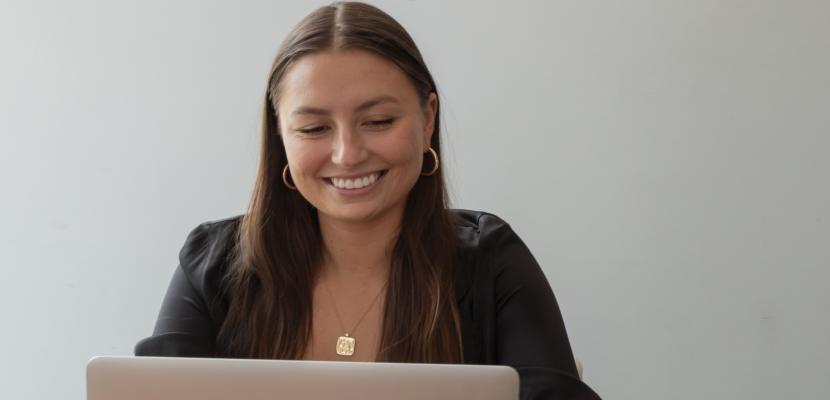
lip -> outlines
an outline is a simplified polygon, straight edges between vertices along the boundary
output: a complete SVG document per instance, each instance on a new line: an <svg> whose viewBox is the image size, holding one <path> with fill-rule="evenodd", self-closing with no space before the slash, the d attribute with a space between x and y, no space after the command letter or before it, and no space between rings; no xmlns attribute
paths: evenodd
<svg viewBox="0 0 830 400"><path fill-rule="evenodd" d="M373 170L375 171L371 171L363 173L348 175L329 176L324 178L325 179L330 180L335 178L340 179L352 179L360 177L362 177L370 175L374 173L378 173L382 175L388 170Z"/></svg>
<svg viewBox="0 0 830 400"><path fill-rule="evenodd" d="M385 176L388 170L381 170L363 174L344 176L339 176L324 178L328 185L340 195L349 197L360 196L372 191ZM332 179L334 178L343 179L351 179L368 175L376 172L380 174L380 176L373 183L365 187L358 189L342 189L334 186Z"/></svg>

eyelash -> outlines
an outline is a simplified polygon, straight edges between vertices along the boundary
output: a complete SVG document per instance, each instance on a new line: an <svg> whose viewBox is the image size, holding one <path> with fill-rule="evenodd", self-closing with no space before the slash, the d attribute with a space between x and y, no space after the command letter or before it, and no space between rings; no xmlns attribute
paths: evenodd
<svg viewBox="0 0 830 400"><path fill-rule="evenodd" d="M376 126L374 127L391 125L395 120L395 118L386 118L388 119L380 120L372 120L367 123L371 126Z"/></svg>
<svg viewBox="0 0 830 400"><path fill-rule="evenodd" d="M368 127L377 128L388 126L392 124L397 118L388 118L383 120L376 120L368 121L367 123ZM317 127L302 129L297 129L300 133L312 135L323 133L321 132L327 128L324 126L317 126Z"/></svg>
<svg viewBox="0 0 830 400"><path fill-rule="evenodd" d="M321 126L318 127L302 129L298 129L298 132L305 134L316 134L321 132L325 128Z"/></svg>

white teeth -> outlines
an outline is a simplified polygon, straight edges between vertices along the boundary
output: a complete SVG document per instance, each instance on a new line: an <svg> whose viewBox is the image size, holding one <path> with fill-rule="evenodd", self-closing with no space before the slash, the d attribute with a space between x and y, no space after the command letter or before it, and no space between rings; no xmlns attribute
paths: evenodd
<svg viewBox="0 0 830 400"><path fill-rule="evenodd" d="M342 189L359 189L367 186L375 182L379 178L380 174L378 173L373 173L366 176L353 179L349 179L333 178L331 180L335 187Z"/></svg>

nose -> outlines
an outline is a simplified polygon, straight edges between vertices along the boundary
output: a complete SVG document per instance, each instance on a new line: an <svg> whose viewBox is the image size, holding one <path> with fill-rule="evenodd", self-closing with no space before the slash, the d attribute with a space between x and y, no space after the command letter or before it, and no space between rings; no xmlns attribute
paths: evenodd
<svg viewBox="0 0 830 400"><path fill-rule="evenodd" d="M360 164L368 157L368 151L364 145L363 140L359 132L354 129L347 127L338 129L333 142L332 157L332 162L344 168L350 168Z"/></svg>

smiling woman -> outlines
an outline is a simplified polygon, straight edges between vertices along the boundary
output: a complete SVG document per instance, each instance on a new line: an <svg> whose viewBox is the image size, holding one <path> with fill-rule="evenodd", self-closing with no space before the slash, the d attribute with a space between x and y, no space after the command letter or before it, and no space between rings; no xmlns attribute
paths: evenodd
<svg viewBox="0 0 830 400"><path fill-rule="evenodd" d="M322 225L328 225L332 219L372 222L380 218L400 219L408 194L419 177L423 163L423 154L429 152L437 108L437 98L434 92L423 102L405 73L393 63L369 51L351 49L322 51L300 58L288 69L280 89L279 126L288 160L287 167L298 190L317 210Z"/></svg>
<svg viewBox="0 0 830 400"><path fill-rule="evenodd" d="M189 236L180 254L180 263L164 301L153 336L138 343L135 355L150 355L440 363L499 364L512 366L520 372L522 398L594 399L598 397L580 381L558 305L542 271L525 245L504 221L486 212L449 209L440 159L440 111L437 88L413 40L393 18L374 7L360 3L335 3L312 12L286 37L272 67L264 102L261 160L249 210L245 215L200 225Z"/></svg>

